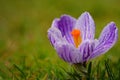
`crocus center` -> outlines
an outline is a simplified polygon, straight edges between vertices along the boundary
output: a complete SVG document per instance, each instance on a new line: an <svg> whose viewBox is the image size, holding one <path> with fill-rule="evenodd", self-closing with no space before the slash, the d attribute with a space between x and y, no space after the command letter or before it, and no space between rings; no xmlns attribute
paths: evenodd
<svg viewBox="0 0 120 80"><path fill-rule="evenodd" d="M80 44L82 40L80 34L81 33L80 30L76 29L73 29L71 33L72 36L74 41L75 47L76 45L77 49Z"/></svg>

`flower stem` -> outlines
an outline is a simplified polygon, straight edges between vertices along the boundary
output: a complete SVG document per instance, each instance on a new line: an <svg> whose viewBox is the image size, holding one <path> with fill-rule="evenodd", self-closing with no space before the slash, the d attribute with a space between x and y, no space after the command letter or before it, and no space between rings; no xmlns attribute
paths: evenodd
<svg viewBox="0 0 120 80"><path fill-rule="evenodd" d="M80 75L84 77L83 78L87 77L88 75L88 73L86 67L86 63L80 64L82 63L76 63L78 64L74 64L73 67L74 67L76 72L80 74L82 74ZM84 80L86 79L81 79Z"/></svg>

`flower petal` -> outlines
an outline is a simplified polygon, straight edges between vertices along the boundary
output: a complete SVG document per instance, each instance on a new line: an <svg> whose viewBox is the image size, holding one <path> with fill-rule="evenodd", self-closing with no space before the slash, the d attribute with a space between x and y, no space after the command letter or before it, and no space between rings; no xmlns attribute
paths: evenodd
<svg viewBox="0 0 120 80"><path fill-rule="evenodd" d="M57 28L61 31L63 37L64 35L66 39L69 43L75 44L74 43L71 35L71 32L76 23L76 19L68 15L62 15L60 19L58 20L59 19L56 20L57 24ZM56 25L56 24L55 23L55 25Z"/></svg>
<svg viewBox="0 0 120 80"><path fill-rule="evenodd" d="M68 15L62 15L59 21L58 22L58 29L60 29L60 31L61 31L63 36L72 31L73 28L76 22L76 19Z"/></svg>
<svg viewBox="0 0 120 80"><path fill-rule="evenodd" d="M86 41L82 43L79 49L80 49L80 52L82 53L82 57L83 61L82 59L83 62L88 60L88 59L92 53L94 49L95 46L94 41Z"/></svg>
<svg viewBox="0 0 120 80"><path fill-rule="evenodd" d="M94 21L88 12L84 12L78 19L76 23L76 24L75 28L80 29L80 31L82 32L82 36L81 34L83 40L90 39L94 39L95 30L95 26Z"/></svg>
<svg viewBox="0 0 120 80"><path fill-rule="evenodd" d="M56 42L61 41L63 41L63 38L61 33L58 28L54 27L50 27L52 28L49 28L48 33L48 37L52 45L54 46Z"/></svg>
<svg viewBox="0 0 120 80"><path fill-rule="evenodd" d="M48 37L51 43L54 47L61 58L66 61L72 63L77 63L82 62L82 57L79 50L78 49L73 46L75 45L70 44L66 39L66 37L62 35L62 33L58 27L58 23L59 19L55 19L52 24L52 26L48 31Z"/></svg>
<svg viewBox="0 0 120 80"><path fill-rule="evenodd" d="M58 28L58 21L61 19L55 18L52 23L51 27L55 27Z"/></svg>
<svg viewBox="0 0 120 80"><path fill-rule="evenodd" d="M58 42L55 44L55 48L59 56L65 61L71 63L78 63L82 62L82 56L79 50L73 46L73 45L66 42Z"/></svg>
<svg viewBox="0 0 120 80"><path fill-rule="evenodd" d="M93 58L100 55L105 53L106 52L111 48L112 48L112 47L116 42L118 38L118 30L114 22L112 22L108 24L103 30L100 36L97 44L91 56L89 57L92 58Z"/></svg>

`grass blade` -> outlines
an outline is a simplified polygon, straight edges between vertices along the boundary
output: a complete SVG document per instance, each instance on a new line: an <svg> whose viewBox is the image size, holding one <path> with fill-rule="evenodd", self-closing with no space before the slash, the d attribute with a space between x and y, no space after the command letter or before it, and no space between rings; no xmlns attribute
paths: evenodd
<svg viewBox="0 0 120 80"><path fill-rule="evenodd" d="M13 66L21 73L25 80L26 80L26 76L24 72L16 65L14 64Z"/></svg>
<svg viewBox="0 0 120 80"><path fill-rule="evenodd" d="M110 66L109 65L109 61L107 60L105 60L105 67L107 71L108 76L110 80L115 80L114 75Z"/></svg>
<svg viewBox="0 0 120 80"><path fill-rule="evenodd" d="M88 66L88 75L87 80L90 80L91 76L91 74L92 62L90 62Z"/></svg>

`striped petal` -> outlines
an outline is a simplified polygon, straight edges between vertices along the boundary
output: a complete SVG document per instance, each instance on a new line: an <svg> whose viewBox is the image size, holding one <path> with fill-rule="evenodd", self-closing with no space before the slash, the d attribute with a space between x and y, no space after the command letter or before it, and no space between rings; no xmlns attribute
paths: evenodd
<svg viewBox="0 0 120 80"><path fill-rule="evenodd" d="M79 29L82 33L82 35L81 35L83 40L90 39L94 40L92 39L94 39L95 30L95 26L94 21L88 12L84 12L78 19L76 23L76 24L75 28Z"/></svg>
<svg viewBox="0 0 120 80"><path fill-rule="evenodd" d="M60 19L58 20L57 18L54 22L54 24L61 32L63 37L64 35L66 39L69 43L75 44L73 42L73 40L71 34L71 32L76 23L76 19L68 15L62 15Z"/></svg>
<svg viewBox="0 0 120 80"><path fill-rule="evenodd" d="M116 42L118 38L118 28L117 30L116 26L114 22L112 22L108 24L103 30L98 40L98 42L91 56L89 57L92 58L93 58L105 53L106 52L111 48L112 48L112 47Z"/></svg>
<svg viewBox="0 0 120 80"><path fill-rule="evenodd" d="M48 31L48 37L51 43L56 50L58 54L64 61L72 63L77 63L82 62L82 57L80 52L76 47L75 49L74 45L70 44L65 38L66 37L62 37L62 35L59 29L55 27L51 27Z"/></svg>
<svg viewBox="0 0 120 80"><path fill-rule="evenodd" d="M82 54L82 60L83 62L88 60L90 56L93 52L95 46L94 41L86 41L82 43L79 49Z"/></svg>
<svg viewBox="0 0 120 80"><path fill-rule="evenodd" d="M76 48L71 44L64 42L57 42L57 45L56 43L55 48L59 56L65 61L71 63L81 63L82 61L82 55L78 49Z"/></svg>
<svg viewBox="0 0 120 80"><path fill-rule="evenodd" d="M51 27L50 29L49 27L48 33L48 37L52 45L54 46L56 42L59 42L64 40L60 31L58 31L60 30L55 27Z"/></svg>

